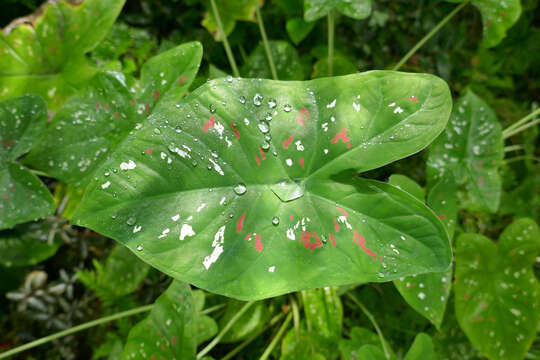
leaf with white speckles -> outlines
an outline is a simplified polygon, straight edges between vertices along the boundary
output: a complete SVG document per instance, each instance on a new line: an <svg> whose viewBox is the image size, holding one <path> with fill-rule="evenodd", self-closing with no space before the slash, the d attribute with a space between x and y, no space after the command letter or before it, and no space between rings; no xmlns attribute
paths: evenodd
<svg viewBox="0 0 540 360"><path fill-rule="evenodd" d="M186 93L198 70L202 55L202 48L199 42L192 42L175 47L148 60L142 67L140 82L133 85L120 73L106 72L97 74L87 87L68 100L57 113L41 140L25 160L25 163L67 183L77 186L84 186L92 174L102 163L114 148L125 139L127 135L143 122L158 104L172 98L179 100ZM121 167L122 171L131 171L136 165L132 159L125 159ZM140 151L152 152L152 145ZM104 189L108 186L107 181L102 181Z"/></svg>
<svg viewBox="0 0 540 360"><path fill-rule="evenodd" d="M515 24L521 15L522 9L520 0L472 0L471 2L480 12L482 16L483 26L483 45L488 48L498 45L506 36L506 31ZM456 3L465 1L463 0L447 0L447 1Z"/></svg>
<svg viewBox="0 0 540 360"><path fill-rule="evenodd" d="M523 359L534 339L540 319L539 303L540 297L540 285L532 269L540 249L540 231L537 224L531 219L524 218L515 221L506 228L499 239L498 244L479 234L464 234L458 237L456 251L455 309L458 322L474 346L483 354L492 360L516 360Z"/></svg>
<svg viewBox="0 0 540 360"><path fill-rule="evenodd" d="M452 173L459 187L458 195L459 207L476 211L482 210L494 212L498 209L502 190L501 179L498 170L501 165L504 153L501 127L493 110L481 99L470 90L458 100L454 106L450 120L446 129L430 147L427 167L428 183L436 183L446 171Z"/></svg>
<svg viewBox="0 0 540 360"><path fill-rule="evenodd" d="M46 187L39 178L17 162L18 158L30 150L45 128L47 119L47 112L44 102L39 96L29 95L0 102L0 229L5 229L21 223L44 217L53 213L55 208L53 198Z"/></svg>
<svg viewBox="0 0 540 360"><path fill-rule="evenodd" d="M304 19L307 21L313 21L327 15L331 10L336 10L349 17L359 20L363 19L369 16L371 12L371 6L372 8L371 0L304 0Z"/></svg>
<svg viewBox="0 0 540 360"><path fill-rule="evenodd" d="M125 0L85 0L79 6L66 1L49 1L34 14L12 23L7 32L0 32L0 100L16 97L29 93L38 94L45 98L50 109L55 110L98 70L85 59L85 54L94 49L106 35L123 7Z"/></svg>
<svg viewBox="0 0 540 360"><path fill-rule="evenodd" d="M125 139L96 173L74 217L77 222L124 243L144 260L164 272L204 289L240 299L259 299L302 289L371 281L382 282L413 274L447 270L451 257L450 243L444 225L430 209L407 193L385 183L350 176L350 171L365 172L417 152L429 144L445 127L451 108L450 92L443 80L430 75L374 71L361 74L299 82L227 78L210 81L181 100L172 98L159 103L148 120ZM132 170L119 170L129 159L136 165Z"/></svg>

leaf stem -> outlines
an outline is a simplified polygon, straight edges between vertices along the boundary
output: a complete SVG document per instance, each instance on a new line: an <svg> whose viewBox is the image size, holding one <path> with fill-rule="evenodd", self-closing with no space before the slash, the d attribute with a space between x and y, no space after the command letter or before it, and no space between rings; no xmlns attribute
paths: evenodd
<svg viewBox="0 0 540 360"><path fill-rule="evenodd" d="M346 293L346 294L364 313L368 318L374 327L378 335L382 345L385 356L388 359L390 359L390 351L388 350L386 341L383 334L376 321L374 317L360 301L351 293Z"/></svg>
<svg viewBox="0 0 540 360"><path fill-rule="evenodd" d="M203 357L215 347L226 333L255 302L256 301L250 301L245 304L229 321L224 327L218 335L203 349L197 354L197 359L201 359Z"/></svg>
<svg viewBox="0 0 540 360"><path fill-rule="evenodd" d="M522 156L518 156L503 160L504 165L505 164L508 164L524 160L531 160L535 161L540 162L540 158L538 157L523 155Z"/></svg>
<svg viewBox="0 0 540 360"><path fill-rule="evenodd" d="M411 56L415 54L417 50L418 50L432 37L453 17L464 7L468 4L470 0L466 0L459 5L442 20L425 36L391 69L394 71L396 71L402 67L408 60Z"/></svg>
<svg viewBox="0 0 540 360"><path fill-rule="evenodd" d="M295 299L294 300L294 295L291 295L291 302L293 317L293 321L295 332L295 336L297 341L299 341L300 319L299 308L297 303Z"/></svg>
<svg viewBox="0 0 540 360"><path fill-rule="evenodd" d="M524 124L531 119L540 114L540 108L538 108L515 123L509 126L505 129L503 131L503 136L507 133L508 133L520 126Z"/></svg>
<svg viewBox="0 0 540 360"><path fill-rule="evenodd" d="M275 336L272 340L268 347L265 350L259 360L266 360L273 350L276 345L283 335L289 324L292 319L293 315L291 311L287 316L285 320Z"/></svg>
<svg viewBox="0 0 540 360"><path fill-rule="evenodd" d="M521 150L523 149L523 145L512 145L504 147L504 152L508 152Z"/></svg>
<svg viewBox="0 0 540 360"><path fill-rule="evenodd" d="M213 312L218 310L226 306L226 304L219 304L214 306L213 306L203 310L200 313L199 311L199 315L206 315Z"/></svg>
<svg viewBox="0 0 540 360"><path fill-rule="evenodd" d="M278 77L273 59L266 33L262 16L260 10L259 4L256 4L256 16L264 46L267 57L272 75L274 80L278 80Z"/></svg>
<svg viewBox="0 0 540 360"><path fill-rule="evenodd" d="M334 11L330 10L327 17L328 19L328 76L332 76L333 74L333 67L334 47L334 31L335 27L334 23Z"/></svg>
<svg viewBox="0 0 540 360"><path fill-rule="evenodd" d="M85 323L56 333L39 339L2 353L0 353L0 359L3 359L21 352L38 346L62 337L64 337L72 334L95 326L113 321L122 318L130 316L151 310L153 304L150 304L108 316Z"/></svg>
<svg viewBox="0 0 540 360"><path fill-rule="evenodd" d="M226 35L223 27L218 9L216 5L215 0L210 0L212 8L213 13L221 36L228 59L235 77L239 77L239 72L233 55Z"/></svg>

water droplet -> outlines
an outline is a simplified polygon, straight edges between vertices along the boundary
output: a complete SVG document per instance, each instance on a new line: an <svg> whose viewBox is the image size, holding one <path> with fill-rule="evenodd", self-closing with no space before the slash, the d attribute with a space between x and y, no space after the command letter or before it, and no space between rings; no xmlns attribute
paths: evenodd
<svg viewBox="0 0 540 360"><path fill-rule="evenodd" d="M136 220L136 218L134 217L129 217L126 222L128 226L129 225L131 226L135 224Z"/></svg>
<svg viewBox="0 0 540 360"><path fill-rule="evenodd" d="M246 102L246 98L243 96L242 96L238 99L241 104L245 104Z"/></svg>
<svg viewBox="0 0 540 360"><path fill-rule="evenodd" d="M233 81L233 77L230 75L229 74L226 78L226 81L230 83Z"/></svg>
<svg viewBox="0 0 540 360"><path fill-rule="evenodd" d="M192 166L196 167L198 164L196 160L194 160L191 162Z"/></svg>
<svg viewBox="0 0 540 360"><path fill-rule="evenodd" d="M157 135L161 134L161 131L157 128L155 128L153 132Z"/></svg>
<svg viewBox="0 0 540 360"><path fill-rule="evenodd" d="M264 141L261 146L262 150L267 151L269 150L270 146L270 144L266 141Z"/></svg>
<svg viewBox="0 0 540 360"><path fill-rule="evenodd" d="M143 246L140 244L135 248L139 251L142 251L143 250Z"/></svg>
<svg viewBox="0 0 540 360"><path fill-rule="evenodd" d="M280 222L279 217L275 216L272 219L272 224L275 226L277 226L279 223Z"/></svg>
<svg viewBox="0 0 540 360"><path fill-rule="evenodd" d="M277 104L276 100L272 98L268 100L268 105L270 109L273 109Z"/></svg>
<svg viewBox="0 0 540 360"><path fill-rule="evenodd" d="M263 98L261 94L257 93L257 95L256 93L253 99L253 102L255 106L261 106Z"/></svg>
<svg viewBox="0 0 540 360"><path fill-rule="evenodd" d="M261 121L258 125L259 130L264 134L268 133L270 130L270 129L267 123Z"/></svg>
<svg viewBox="0 0 540 360"><path fill-rule="evenodd" d="M212 104L210 104L209 109L211 113L215 113L216 111L216 107Z"/></svg>
<svg viewBox="0 0 540 360"><path fill-rule="evenodd" d="M181 133L182 131L181 127L179 126L178 125L175 129L176 134L177 133Z"/></svg>
<svg viewBox="0 0 540 360"><path fill-rule="evenodd" d="M284 111L286 112L290 112L292 110L292 106L288 104L285 104L283 108Z"/></svg>
<svg viewBox="0 0 540 360"><path fill-rule="evenodd" d="M265 116L265 120L267 121L271 121L273 117L272 116L270 112L267 112Z"/></svg>
<svg viewBox="0 0 540 360"><path fill-rule="evenodd" d="M271 140L271 136L269 133L265 135L265 139L269 142Z"/></svg>
<svg viewBox="0 0 540 360"><path fill-rule="evenodd" d="M234 191L237 195L242 195L246 193L247 192L247 188L245 184L241 183L237 183L239 184L235 185L233 189Z"/></svg>
<svg viewBox="0 0 540 360"><path fill-rule="evenodd" d="M110 172L106 171L104 174L105 178L106 177L110 176Z"/></svg>

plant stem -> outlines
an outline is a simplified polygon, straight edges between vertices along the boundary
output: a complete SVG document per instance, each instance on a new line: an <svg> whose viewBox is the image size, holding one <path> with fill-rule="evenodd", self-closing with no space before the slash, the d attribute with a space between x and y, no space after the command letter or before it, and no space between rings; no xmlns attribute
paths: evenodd
<svg viewBox="0 0 540 360"><path fill-rule="evenodd" d="M299 341L299 331L300 327L299 326L300 318L299 309L296 300L294 299L294 295L291 295L291 302L293 317L293 321L295 332L295 336L297 341Z"/></svg>
<svg viewBox="0 0 540 360"><path fill-rule="evenodd" d="M368 318L374 327L380 339L386 359L390 359L390 353L387 347L387 344L383 334L378 325L374 317L367 309L353 294L349 293L345 294L361 309Z"/></svg>
<svg viewBox="0 0 540 360"><path fill-rule="evenodd" d="M259 4L256 4L256 16L264 46L267 57L272 75L272 76L274 80L278 80L278 77L273 59L266 33L263 21L260 10L260 8Z"/></svg>
<svg viewBox="0 0 540 360"><path fill-rule="evenodd" d="M197 359L201 359L203 357L215 347L226 333L255 302L256 301L250 301L245 304L229 321L217 336L203 349L197 354Z"/></svg>
<svg viewBox="0 0 540 360"><path fill-rule="evenodd" d="M276 345L283 335L289 324L292 319L292 313L289 313L286 318L276 335L272 340L268 347L265 350L259 360L266 360L273 350Z"/></svg>
<svg viewBox="0 0 540 360"><path fill-rule="evenodd" d="M221 36L228 59L235 77L239 77L239 72L230 47L222 24L218 9L216 5L215 0L210 0L212 8L213 13Z"/></svg>
<svg viewBox="0 0 540 360"><path fill-rule="evenodd" d="M540 108L532 112L515 123L509 126L505 129L503 131L503 136L508 133L512 132L515 129L524 124L531 119L540 114Z"/></svg>
<svg viewBox="0 0 540 360"><path fill-rule="evenodd" d="M218 304L220 305L216 305L203 310L198 314L202 315L206 315L213 312L218 310L226 306L226 304Z"/></svg>
<svg viewBox="0 0 540 360"><path fill-rule="evenodd" d="M510 131L503 131L503 139L506 139L519 133L531 127L536 125L536 124L540 123L540 118L539 118L519 127L515 128Z"/></svg>
<svg viewBox="0 0 540 360"><path fill-rule="evenodd" d="M522 150L523 148L523 146L521 145L512 145L504 147L504 152L508 152Z"/></svg>
<svg viewBox="0 0 540 360"><path fill-rule="evenodd" d="M453 17L464 7L469 3L469 0L466 0L459 5L442 20L423 38L396 64L392 70L396 71L404 65L412 55L414 55L419 48L420 48L432 37Z"/></svg>
<svg viewBox="0 0 540 360"><path fill-rule="evenodd" d="M333 74L333 68L334 46L334 13L331 9L327 16L328 18L328 76L332 76Z"/></svg>
<svg viewBox="0 0 540 360"><path fill-rule="evenodd" d="M0 359L3 359L21 352L38 346L54 340L101 324L111 322L111 321L126 317L151 310L153 304L150 304L108 316L85 323L56 333L39 339L23 345L2 353L0 353Z"/></svg>
<svg viewBox="0 0 540 360"><path fill-rule="evenodd" d="M524 155L522 156L518 156L503 160L504 165L505 164L508 164L524 160L531 160L535 161L540 162L540 158L532 156L528 156Z"/></svg>
<svg viewBox="0 0 540 360"><path fill-rule="evenodd" d="M265 327L254 334L239 345L220 360L229 360L248 345L259 336L271 327L276 324L279 320L285 316L285 313L281 313L273 317L270 321Z"/></svg>

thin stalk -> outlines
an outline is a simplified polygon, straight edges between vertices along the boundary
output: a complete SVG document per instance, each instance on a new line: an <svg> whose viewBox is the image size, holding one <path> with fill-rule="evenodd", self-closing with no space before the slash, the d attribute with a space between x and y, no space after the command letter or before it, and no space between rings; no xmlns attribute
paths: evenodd
<svg viewBox="0 0 540 360"><path fill-rule="evenodd" d="M539 108L521 119L515 123L509 126L505 129L503 131L503 135L505 135L505 133L508 133L522 125L526 123L526 122L540 114L540 108Z"/></svg>
<svg viewBox="0 0 540 360"><path fill-rule="evenodd" d="M388 350L386 341L383 334L376 321L374 317L367 309L353 294L349 293L345 294L361 309L368 318L374 327L378 335L382 345L385 356L388 359L390 359L390 351Z"/></svg>
<svg viewBox="0 0 540 360"><path fill-rule="evenodd" d="M202 315L206 315L213 312L218 310L226 306L226 304L218 304L220 305L216 305L203 310L198 314Z"/></svg>
<svg viewBox="0 0 540 360"><path fill-rule="evenodd" d="M264 46L267 57L272 75L272 76L274 80L278 80L278 78L275 66L267 37L263 21L260 10L260 7L257 3L256 8L256 16Z"/></svg>
<svg viewBox="0 0 540 360"><path fill-rule="evenodd" d="M293 296L291 296L291 302L293 317L293 321L295 332L295 336L297 341L299 341L300 319L299 308L297 303Z"/></svg>
<svg viewBox="0 0 540 360"><path fill-rule="evenodd" d="M289 313L286 318L276 335L273 339L269 345L265 350L259 360L266 360L273 350L276 345L279 341L283 335L289 324L292 319L292 313Z"/></svg>
<svg viewBox="0 0 540 360"><path fill-rule="evenodd" d="M267 325L263 328L254 334L239 345L220 360L228 360L232 358L243 349L259 336L273 326L286 315L283 312L273 317Z"/></svg>
<svg viewBox="0 0 540 360"><path fill-rule="evenodd" d="M0 353L0 360L38 346L62 337L64 337L83 330L102 324L110 322L115 320L151 310L153 304L150 304L108 316L85 323L56 333L39 339L2 353Z"/></svg>
<svg viewBox="0 0 540 360"><path fill-rule="evenodd" d="M412 55L413 55L432 37L453 17L464 7L469 3L469 0L466 0L458 6L451 12L442 20L423 38L404 56L392 70L396 71L404 65Z"/></svg>
<svg viewBox="0 0 540 360"><path fill-rule="evenodd" d="M334 29L335 31L334 12L330 10L327 17L328 21L328 75L331 76L333 75L333 67L334 47Z"/></svg>
<svg viewBox="0 0 540 360"><path fill-rule="evenodd" d="M215 347L226 333L255 302L256 301L250 301L245 304L229 321L217 336L203 349L197 354L197 359L201 359L203 357Z"/></svg>
<svg viewBox="0 0 540 360"><path fill-rule="evenodd" d="M512 145L504 147L504 152L518 151L523 149L523 146L521 145Z"/></svg>
<svg viewBox="0 0 540 360"><path fill-rule="evenodd" d="M522 156L518 156L503 160L504 165L505 164L508 164L524 160L530 160L540 162L540 158L532 156L528 156L524 155Z"/></svg>
<svg viewBox="0 0 540 360"><path fill-rule="evenodd" d="M503 139L506 139L519 133L535 125L540 123L540 118L538 118L533 121L514 129L511 131L505 133L503 130Z"/></svg>
<svg viewBox="0 0 540 360"><path fill-rule="evenodd" d="M239 72L233 55L226 35L223 27L218 9L216 5L215 0L210 0L212 8L213 13L221 36L228 59L235 77L239 77Z"/></svg>

